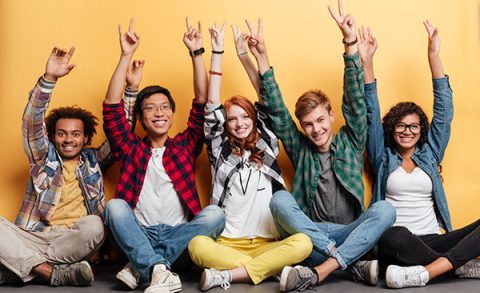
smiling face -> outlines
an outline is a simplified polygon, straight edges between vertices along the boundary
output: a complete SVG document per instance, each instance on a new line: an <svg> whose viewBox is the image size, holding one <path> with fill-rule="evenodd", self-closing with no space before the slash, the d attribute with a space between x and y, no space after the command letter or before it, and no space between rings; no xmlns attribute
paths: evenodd
<svg viewBox="0 0 480 293"><path fill-rule="evenodd" d="M301 125L304 131L307 136L317 147L319 151L324 152L330 151L329 150L332 139L332 128L334 120L334 114L332 110L328 111L324 106L319 105L307 114L304 115L300 120Z"/></svg>
<svg viewBox="0 0 480 293"><path fill-rule="evenodd" d="M85 135L84 130L84 125L81 119L62 118L57 120L55 129L54 142L57 151L60 155L62 159L73 160L78 160L81 152L88 139Z"/></svg>
<svg viewBox="0 0 480 293"><path fill-rule="evenodd" d="M420 117L416 114L410 114L405 116L396 123L395 128L395 132L393 136L395 142L398 149L400 153L410 152L414 150L420 138L420 129L421 131L420 122Z"/></svg>
<svg viewBox="0 0 480 293"><path fill-rule="evenodd" d="M226 127L228 132L237 139L242 140L248 137L248 135L252 132L253 126L253 120L243 108L235 104L233 104L226 109L227 121Z"/></svg>
<svg viewBox="0 0 480 293"><path fill-rule="evenodd" d="M141 108L142 114L141 122L149 137L151 138L155 138L167 135L168 131L172 124L173 112L167 96L161 93L156 93L147 98L143 100Z"/></svg>

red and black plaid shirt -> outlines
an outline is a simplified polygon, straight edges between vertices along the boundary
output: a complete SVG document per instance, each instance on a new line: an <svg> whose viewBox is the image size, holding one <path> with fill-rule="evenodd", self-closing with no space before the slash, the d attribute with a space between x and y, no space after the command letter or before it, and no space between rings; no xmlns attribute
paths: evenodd
<svg viewBox="0 0 480 293"><path fill-rule="evenodd" d="M104 130L111 146L112 152L119 162L121 172L119 182L116 188L115 197L124 199L133 209L137 204L143 184L148 163L151 157L151 143L147 138L141 139L130 131L130 127L125 116L123 103L115 104L109 104L103 103ZM193 215L198 214L201 210L194 174L196 159L202 150L204 139L203 129L205 104L197 103L194 99L186 130L178 134L173 138L168 138L165 144L166 148L163 157L163 165L176 191Z"/></svg>

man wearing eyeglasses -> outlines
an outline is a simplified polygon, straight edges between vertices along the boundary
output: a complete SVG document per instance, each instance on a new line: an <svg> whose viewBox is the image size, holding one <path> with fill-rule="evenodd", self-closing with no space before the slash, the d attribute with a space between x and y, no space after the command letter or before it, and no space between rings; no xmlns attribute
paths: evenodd
<svg viewBox="0 0 480 293"><path fill-rule="evenodd" d="M121 174L114 198L107 203L105 214L106 223L118 248L128 257L129 263L117 274L117 278L132 289L136 288L141 281L151 282L145 293L162 292L176 292L182 289L179 277L172 270L187 268L192 264L186 249L190 240L197 235L203 235L215 238L223 231L225 220L223 212L216 206L209 206L202 210L200 204L194 176L195 162L202 149L204 140L203 128L204 118L204 109L207 99L207 79L205 67L201 54L204 52L200 30L192 27L187 20L187 31L184 36L184 42L190 52L194 70L194 80L195 98L192 103L186 130L170 138L168 133L174 119L175 103L168 89L157 85L147 87L140 91L135 102L135 113L146 134L143 140L130 131L120 99L126 73L138 66L143 67L143 61L134 61L130 66L133 55L139 43L139 38L133 30L133 21L127 33L119 31L122 53L117 67L112 77L103 107L104 129L114 155L120 162ZM128 89L134 93L139 89Z"/></svg>

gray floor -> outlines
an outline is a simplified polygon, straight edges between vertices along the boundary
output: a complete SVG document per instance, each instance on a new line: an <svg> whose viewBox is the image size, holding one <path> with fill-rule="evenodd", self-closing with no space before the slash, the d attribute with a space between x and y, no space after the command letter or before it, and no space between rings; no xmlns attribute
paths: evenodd
<svg viewBox="0 0 480 293"><path fill-rule="evenodd" d="M480 293L480 280L469 280L446 277L436 280L427 286L422 288L411 288L394 290L385 288L384 280L380 280L379 284L375 287L354 283L346 273L338 272L333 275L323 284L316 289L317 292L353 292L357 293L376 292L404 293L408 292L427 293L449 293L453 292L458 293ZM18 287L6 286L0 286L0 292L36 292L40 293L47 292L90 292L94 293L107 292L142 292L143 288L139 288L134 291L130 291L127 287L123 286L115 279L114 274L122 268L118 266L107 266L102 265L93 267L95 274L95 281L93 286L80 288L70 287L60 287L54 288L41 284L36 283ZM245 284L235 284L227 291L231 293L248 292L260 293L273 292L278 292L278 282L268 279L258 286L254 286ZM183 288L183 292L187 293L192 292L200 292L198 288L198 281L200 277L201 270L195 270L187 274L182 274L181 277ZM215 293L224 292L222 289L216 288L208 292Z"/></svg>

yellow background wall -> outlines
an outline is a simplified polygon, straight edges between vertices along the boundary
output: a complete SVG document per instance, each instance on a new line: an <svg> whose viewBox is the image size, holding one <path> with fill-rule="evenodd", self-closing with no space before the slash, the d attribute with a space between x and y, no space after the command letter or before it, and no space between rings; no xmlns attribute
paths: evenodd
<svg viewBox="0 0 480 293"><path fill-rule="evenodd" d="M119 22L126 29L130 16L135 17L135 29L141 36L141 44L135 57L147 59L142 85L161 84L170 89L178 105L175 121L170 133L174 133L184 128L193 92L191 62L181 38L185 30L184 17L201 20L204 26L204 46L209 53L210 46L206 28L213 23L227 20L229 24L240 24L246 29L243 19L248 18L255 22L258 15L264 18L266 40L271 61L288 107L292 110L298 96L308 89L320 88L331 97L337 115L336 130L344 123L340 114L343 69L341 35L327 10L327 5L336 6L336 0L259 1L245 0L241 1L185 0L168 1L152 0L148 1L90 0L77 1L45 0L41 1L1 0L0 5L0 131L2 138L0 145L0 215L13 221L20 207L28 174L27 160L23 152L21 134L21 118L29 91L42 73L52 46L68 47L74 45L77 49L72 61L78 64L69 76L62 78L55 89L51 107L76 104L92 111L101 119L101 103L120 52L116 27ZM479 92L480 44L479 0L406 0L402 1L360 0L345 2L346 10L356 16L356 23L373 26L380 45L375 59L381 105L383 114L395 103L405 100L412 100L420 104L431 118L432 110L432 88L426 55L427 37L421 20L428 18L439 27L442 40L441 55L454 92L455 115L450 143L443 163L445 187L454 227L460 227L478 218L480 202L480 158L478 148L480 144ZM226 34L223 92L224 98L240 93L255 100L255 94L235 54L231 31ZM198 184L203 203L207 204L210 185L210 168L204 151L197 163ZM118 167L107 172L107 197L111 198L118 176ZM289 186L293 175L289 161L283 152L279 159ZM98 145L105 137L100 126L93 145ZM208 67L211 54L204 55ZM370 200L370 190L366 190L366 202Z"/></svg>

